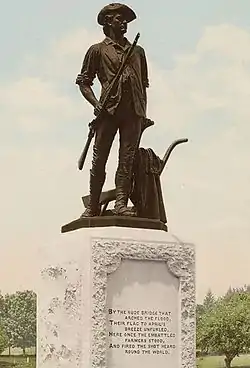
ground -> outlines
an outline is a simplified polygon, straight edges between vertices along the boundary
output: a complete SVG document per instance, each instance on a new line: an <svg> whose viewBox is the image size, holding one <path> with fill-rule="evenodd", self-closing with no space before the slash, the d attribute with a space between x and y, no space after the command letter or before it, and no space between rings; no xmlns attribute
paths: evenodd
<svg viewBox="0 0 250 368"><path fill-rule="evenodd" d="M0 357L0 368L34 368L36 367L35 348L31 348L26 351L27 355L29 355L28 361L27 362L27 358L22 356L22 350L17 348L12 348L11 351L11 355L9 358L7 349Z"/></svg>
<svg viewBox="0 0 250 368"><path fill-rule="evenodd" d="M224 368L225 366L224 361L224 357L212 356L214 357L210 357L200 358L197 361L197 367L200 368ZM233 361L231 367L234 368L250 368L250 355L243 355L245 356L236 357Z"/></svg>
<svg viewBox="0 0 250 368"><path fill-rule="evenodd" d="M12 357L6 356L0 356L0 368L15 368L35 368L36 366L36 358L33 356L29 357L29 361L26 360L28 359L22 356L10 356Z"/></svg>
<svg viewBox="0 0 250 368"><path fill-rule="evenodd" d="M26 358L20 355L15 355L10 357L6 355L2 355L0 358L0 368L36 368L36 360L35 356L30 356L28 363ZM224 358L215 356L213 357L198 358L197 363L197 368L225 368L224 362ZM232 364L232 368L250 368L250 355L245 355L234 359Z"/></svg>

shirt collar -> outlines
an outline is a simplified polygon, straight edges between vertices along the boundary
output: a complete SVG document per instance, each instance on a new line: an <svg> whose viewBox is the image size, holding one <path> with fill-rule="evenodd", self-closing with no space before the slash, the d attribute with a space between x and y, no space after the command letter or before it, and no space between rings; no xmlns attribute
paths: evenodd
<svg viewBox="0 0 250 368"><path fill-rule="evenodd" d="M108 45L117 45L121 47L121 46L114 41L109 37L107 36L104 40L103 42ZM128 42L127 38L125 38L126 42L125 46L123 47L125 48L129 47L131 45L129 41Z"/></svg>

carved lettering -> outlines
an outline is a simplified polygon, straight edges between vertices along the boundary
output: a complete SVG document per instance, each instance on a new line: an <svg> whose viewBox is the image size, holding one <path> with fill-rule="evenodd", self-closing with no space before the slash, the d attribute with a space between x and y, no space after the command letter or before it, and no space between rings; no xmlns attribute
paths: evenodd
<svg viewBox="0 0 250 368"><path fill-rule="evenodd" d="M136 310L114 309L108 309L108 333L109 349L122 349L125 354L134 355L169 355L172 351L176 349L176 332L171 330L173 318L171 311L153 310Z"/></svg>

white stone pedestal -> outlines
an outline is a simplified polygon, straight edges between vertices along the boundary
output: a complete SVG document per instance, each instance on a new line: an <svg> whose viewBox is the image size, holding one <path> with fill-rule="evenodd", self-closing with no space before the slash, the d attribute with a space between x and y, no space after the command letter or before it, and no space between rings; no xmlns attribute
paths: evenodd
<svg viewBox="0 0 250 368"><path fill-rule="evenodd" d="M181 243L168 233L154 230L119 228L93 228L79 230L61 235L57 243L43 248L41 252L41 277L38 295L38 347L37 368L44 368L126 368L151 367L164 368L195 368L195 254L193 245Z"/></svg>

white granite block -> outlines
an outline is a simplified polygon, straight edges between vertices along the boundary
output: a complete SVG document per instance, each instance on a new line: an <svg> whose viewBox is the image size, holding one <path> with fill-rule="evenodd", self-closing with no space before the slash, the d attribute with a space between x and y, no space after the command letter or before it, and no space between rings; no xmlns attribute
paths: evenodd
<svg viewBox="0 0 250 368"><path fill-rule="evenodd" d="M184 368L195 368L195 253L193 245L182 243L169 233L155 230L117 228L79 229L78 231L61 235L56 243L41 249L41 277L38 295L38 368L60 368L64 366L78 368L115 368L150 367L155 364L159 367Z"/></svg>

